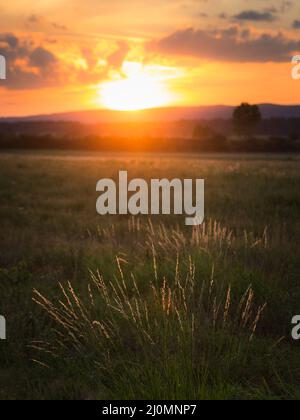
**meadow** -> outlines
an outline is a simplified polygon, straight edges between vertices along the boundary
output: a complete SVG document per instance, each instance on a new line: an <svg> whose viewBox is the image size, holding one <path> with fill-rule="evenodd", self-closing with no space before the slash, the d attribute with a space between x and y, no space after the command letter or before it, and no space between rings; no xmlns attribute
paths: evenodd
<svg viewBox="0 0 300 420"><path fill-rule="evenodd" d="M291 339L291 319L300 313L300 176L298 155L176 155L106 154L86 152L16 152L0 153L0 312L7 320L7 341L0 341L0 399L200 399L300 399L300 374L299 343ZM127 216L99 216L96 212L96 182L102 178L117 179L119 170L127 170L131 178L204 178L206 182L205 223L198 227L186 227L182 216L131 217Z"/></svg>

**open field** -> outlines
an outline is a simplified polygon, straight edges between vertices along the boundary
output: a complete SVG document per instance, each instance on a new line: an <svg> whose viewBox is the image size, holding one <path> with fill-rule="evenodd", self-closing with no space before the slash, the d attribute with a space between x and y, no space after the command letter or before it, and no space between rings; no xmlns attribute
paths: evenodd
<svg viewBox="0 0 300 420"><path fill-rule="evenodd" d="M300 374L299 343L291 340L291 318L300 313L300 183L299 158L295 156L231 155L186 156L182 155L126 155L50 152L23 153L17 152L0 154L0 314L7 318L8 341L0 341L0 398L129 399L300 399ZM96 214L96 182L101 178L117 178L118 170L128 170L130 178L204 178L206 182L206 197L205 225L196 228L184 227L184 217L101 217Z"/></svg>

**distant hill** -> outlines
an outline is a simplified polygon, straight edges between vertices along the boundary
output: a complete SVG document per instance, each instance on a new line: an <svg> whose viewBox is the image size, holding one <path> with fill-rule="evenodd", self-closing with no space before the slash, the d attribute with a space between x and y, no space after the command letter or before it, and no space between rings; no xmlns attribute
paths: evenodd
<svg viewBox="0 0 300 420"><path fill-rule="evenodd" d="M173 108L162 108L152 109L135 112L126 112L107 110L92 110L71 112L54 114L30 116L13 118L0 118L0 122L23 122L46 121L70 121L79 122L85 124L112 123L135 122L147 122L156 121L169 122L185 120L195 120L230 119L234 110L233 106L216 105L216 106L183 107ZM269 104L259 104L264 119L273 118L300 118L300 105L293 105L289 106Z"/></svg>

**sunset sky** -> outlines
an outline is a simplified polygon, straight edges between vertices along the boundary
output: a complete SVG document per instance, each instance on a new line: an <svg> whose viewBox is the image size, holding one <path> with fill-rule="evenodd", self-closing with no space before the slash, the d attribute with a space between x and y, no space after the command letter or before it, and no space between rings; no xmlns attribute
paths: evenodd
<svg viewBox="0 0 300 420"><path fill-rule="evenodd" d="M243 101L291 104L300 103L300 81L294 81L291 77L291 60L293 55L300 52L300 3L296 0L85 0L41 0L35 3L30 0L11 0L0 2L0 52L7 60L8 76L6 81L0 81L1 115L25 115L97 108L131 110L150 107L221 104L237 104Z"/></svg>

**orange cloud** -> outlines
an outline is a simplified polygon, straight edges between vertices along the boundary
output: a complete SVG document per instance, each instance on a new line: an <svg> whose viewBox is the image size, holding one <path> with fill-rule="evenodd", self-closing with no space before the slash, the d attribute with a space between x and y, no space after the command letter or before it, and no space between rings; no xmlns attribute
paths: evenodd
<svg viewBox="0 0 300 420"><path fill-rule="evenodd" d="M262 63L271 62L289 62L295 51L300 50L300 40L291 39L279 32L275 35L270 33L265 32L257 35L246 29L236 26L232 26L227 28L215 30L206 30L190 28L177 31L156 41L149 43L148 48L152 51L174 55L189 56L216 61L231 62L258 62Z"/></svg>
<svg viewBox="0 0 300 420"><path fill-rule="evenodd" d="M63 51L54 43L48 46L44 43L34 39L34 36L18 36L12 33L0 34L0 54L7 58L7 80L4 87L8 89L20 90L25 89L34 89L55 86L60 86L90 84L95 84L107 78L111 69L120 69L130 49L129 45L125 42L110 42L105 51L101 52L98 47L97 43L89 48L79 48L71 42L68 50L64 46Z"/></svg>

